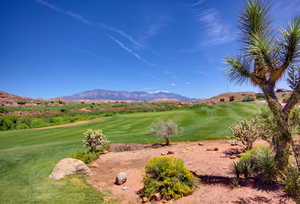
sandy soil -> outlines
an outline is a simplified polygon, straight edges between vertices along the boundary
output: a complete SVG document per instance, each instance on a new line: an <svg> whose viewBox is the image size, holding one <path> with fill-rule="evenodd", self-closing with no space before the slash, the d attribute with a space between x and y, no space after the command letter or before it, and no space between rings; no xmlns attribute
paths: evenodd
<svg viewBox="0 0 300 204"><path fill-rule="evenodd" d="M80 121L72 123L65 124L52 126L45 127L39 128L34 128L37 129L49 129L63 127L67 127L80 125L89 123L103 120L103 118L95 118L97 119L82 121Z"/></svg>
<svg viewBox="0 0 300 204"><path fill-rule="evenodd" d="M176 143L169 147L153 148L124 152L110 152L102 156L90 165L92 171L92 175L88 177L88 181L97 189L103 191L110 191L113 197L119 198L122 204L137 203L142 203L136 192L143 187L142 181L145 163L152 157L164 155L169 151L173 151L175 153L167 156L174 156L182 159L185 163L186 167L192 171L200 178L202 182L192 195L183 198L175 201L169 201L169 203L182 204L213 204L234 203L238 204L263 203L294 203L293 201L285 197L284 193L280 186L275 186L268 188L262 186L256 185L254 181L245 183L239 187L232 188L230 180L234 175L230 172L234 158L224 152L230 149L237 148L232 146L225 141L205 141L200 143ZM127 173L128 179L126 183L120 186L114 184L114 180L117 173L122 171ZM218 151L207 151L207 149L213 149L218 147Z"/></svg>

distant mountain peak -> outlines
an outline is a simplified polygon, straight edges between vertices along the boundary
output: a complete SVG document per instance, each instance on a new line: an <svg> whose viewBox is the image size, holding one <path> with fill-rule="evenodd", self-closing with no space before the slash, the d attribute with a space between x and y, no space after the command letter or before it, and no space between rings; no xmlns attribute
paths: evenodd
<svg viewBox="0 0 300 204"><path fill-rule="evenodd" d="M59 97L66 100L117 100L121 101L125 100L138 101L149 101L161 99L169 99L183 101L189 101L193 99L178 94L162 91L163 90L153 92L137 91L116 91L100 89L93 89L95 90L90 90L74 94L70 96L67 96Z"/></svg>

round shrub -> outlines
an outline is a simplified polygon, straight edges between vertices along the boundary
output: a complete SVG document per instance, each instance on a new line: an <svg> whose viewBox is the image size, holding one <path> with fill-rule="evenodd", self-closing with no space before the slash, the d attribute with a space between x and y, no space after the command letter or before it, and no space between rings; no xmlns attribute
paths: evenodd
<svg viewBox="0 0 300 204"><path fill-rule="evenodd" d="M144 188L139 192L141 197L145 197L150 198L157 193L159 193L162 199L168 200L173 199L177 199L192 193L194 186L195 179L192 174L189 170L185 168L183 161L174 157L157 157L152 159L147 163L145 167Z"/></svg>
<svg viewBox="0 0 300 204"><path fill-rule="evenodd" d="M234 164L234 171L236 174L238 178L240 174L242 174L246 177L253 175L257 175L261 174L264 175L264 178L266 182L270 181L274 179L276 175L276 165L274 156L273 152L271 148L267 146L259 146L243 153L240 159L237 163Z"/></svg>
<svg viewBox="0 0 300 204"><path fill-rule="evenodd" d="M296 168L290 167L290 169L289 167L285 173L285 177L283 185L284 185L284 188L287 194L292 197L297 201L300 202L300 171Z"/></svg>

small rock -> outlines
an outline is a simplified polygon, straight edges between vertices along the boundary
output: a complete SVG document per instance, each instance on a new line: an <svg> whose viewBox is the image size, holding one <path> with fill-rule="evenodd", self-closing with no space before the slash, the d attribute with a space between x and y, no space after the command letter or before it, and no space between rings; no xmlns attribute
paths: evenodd
<svg viewBox="0 0 300 204"><path fill-rule="evenodd" d="M173 151L169 151L168 150L167 155L174 154L176 153Z"/></svg>
<svg viewBox="0 0 300 204"><path fill-rule="evenodd" d="M210 148L206 149L206 151L218 151L220 149L216 148Z"/></svg>
<svg viewBox="0 0 300 204"><path fill-rule="evenodd" d="M231 156L228 158L232 159L236 159L236 156Z"/></svg>
<svg viewBox="0 0 300 204"><path fill-rule="evenodd" d="M120 185L124 184L127 180L127 174L125 172L121 172L119 173L118 173L115 180L115 184Z"/></svg>
<svg viewBox="0 0 300 204"><path fill-rule="evenodd" d="M152 202L152 200L156 201L160 201L161 200L161 196L160 193L155 193L157 194L152 195L150 199Z"/></svg>
<svg viewBox="0 0 300 204"><path fill-rule="evenodd" d="M127 190L129 188L127 186L123 186L122 189L123 190Z"/></svg>
<svg viewBox="0 0 300 204"><path fill-rule="evenodd" d="M143 197L142 200L143 204L144 203L148 201L148 198L147 197Z"/></svg>
<svg viewBox="0 0 300 204"><path fill-rule="evenodd" d="M199 146L203 146L203 143L198 143Z"/></svg>
<svg viewBox="0 0 300 204"><path fill-rule="evenodd" d="M167 153L164 153L164 152L160 154L163 156L167 155Z"/></svg>

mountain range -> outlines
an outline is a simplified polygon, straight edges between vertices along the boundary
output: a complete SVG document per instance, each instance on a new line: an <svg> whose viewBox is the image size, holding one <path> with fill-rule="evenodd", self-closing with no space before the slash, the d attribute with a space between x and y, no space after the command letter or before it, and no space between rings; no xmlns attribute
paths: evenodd
<svg viewBox="0 0 300 204"><path fill-rule="evenodd" d="M66 100L121 100L144 101L148 101L164 99L168 99L184 101L189 101L194 99L187 97L178 94L160 91L151 93L147 92L139 91L116 91L100 89L94 89L96 90L91 90L78 93L70 96L67 96L59 97Z"/></svg>

